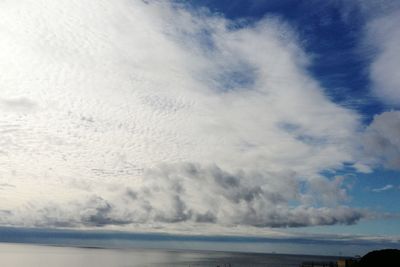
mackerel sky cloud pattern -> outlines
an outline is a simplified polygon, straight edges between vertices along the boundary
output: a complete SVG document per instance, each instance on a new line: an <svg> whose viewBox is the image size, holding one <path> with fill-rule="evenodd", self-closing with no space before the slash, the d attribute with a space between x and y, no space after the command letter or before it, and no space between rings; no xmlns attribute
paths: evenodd
<svg viewBox="0 0 400 267"><path fill-rule="evenodd" d="M217 228L229 232L238 226L248 229L270 227L292 227L343 224L354 224L371 214L365 210L351 205L346 178L338 172L347 168L356 173L369 172L380 166L398 170L400 154L397 135L400 118L397 111L389 111L375 117L370 125L364 125L361 114L332 100L318 81L307 71L313 59L301 46L300 38L292 27L282 19L266 16L258 21L242 24L206 10L194 10L171 1L81 0L18 0L0 2L0 191L0 224L9 226L72 227L105 227L138 231L162 231L181 232L197 227L206 234ZM382 87L382 81L376 78L383 67L380 59L393 51L395 41L389 41L371 67L371 76L377 89ZM394 80L386 87L390 94L399 94Z"/></svg>

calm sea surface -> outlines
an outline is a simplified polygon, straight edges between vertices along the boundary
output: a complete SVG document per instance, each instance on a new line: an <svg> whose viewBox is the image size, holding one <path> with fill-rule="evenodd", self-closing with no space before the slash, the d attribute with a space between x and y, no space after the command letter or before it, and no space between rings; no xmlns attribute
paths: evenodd
<svg viewBox="0 0 400 267"><path fill-rule="evenodd" d="M0 243L0 266L11 267L61 266L76 267L103 267L107 266L114 267L132 267L157 266L161 267L178 266L194 266L198 267L209 266L232 267L256 266L277 267L298 267L303 261L313 261L324 262L337 260L333 257L309 256L291 255L269 254L232 253L224 252L202 252L180 251L173 251L149 249L113 249L91 248L61 247L23 244Z"/></svg>

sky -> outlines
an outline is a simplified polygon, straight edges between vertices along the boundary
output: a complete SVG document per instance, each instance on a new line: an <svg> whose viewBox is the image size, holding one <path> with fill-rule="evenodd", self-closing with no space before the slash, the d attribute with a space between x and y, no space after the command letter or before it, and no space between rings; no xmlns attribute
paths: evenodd
<svg viewBox="0 0 400 267"><path fill-rule="evenodd" d="M2 0L0 6L0 222L1 229L53 229L115 231L169 235L180 236L235 236L273 240L318 240L322 245L340 240L350 248L367 243L379 246L400 247L400 77L397 70L400 66L400 2L381 0L359 1L329 0L325 1L223 0L147 0ZM286 252L284 244L277 250Z"/></svg>

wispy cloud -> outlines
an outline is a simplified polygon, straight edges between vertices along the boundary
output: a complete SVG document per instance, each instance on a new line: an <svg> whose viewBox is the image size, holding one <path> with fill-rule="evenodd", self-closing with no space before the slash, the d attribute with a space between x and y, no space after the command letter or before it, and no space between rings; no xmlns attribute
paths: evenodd
<svg viewBox="0 0 400 267"><path fill-rule="evenodd" d="M398 63L400 59L400 50L398 44L400 41L400 31L397 26L400 22L400 7L387 14L381 16L370 22L367 28L367 42L376 48L376 55L373 59L370 69L370 75L373 85L373 91L384 103L398 107L400 104L400 96L399 92L400 84L400 78L396 71L398 68Z"/></svg>
<svg viewBox="0 0 400 267"><path fill-rule="evenodd" d="M378 193L394 189L394 186L390 184L384 186L383 187L371 189L372 192L374 192Z"/></svg>

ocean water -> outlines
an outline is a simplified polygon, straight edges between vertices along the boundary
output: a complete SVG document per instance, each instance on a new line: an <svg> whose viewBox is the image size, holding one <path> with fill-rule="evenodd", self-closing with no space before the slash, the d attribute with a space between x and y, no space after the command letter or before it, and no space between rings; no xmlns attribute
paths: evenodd
<svg viewBox="0 0 400 267"><path fill-rule="evenodd" d="M76 267L151 267L155 266L162 267L178 267L182 266L201 267L212 266L229 267L255 267L259 266L272 267L297 267L303 262L308 261L321 262L334 261L338 258L332 257L295 255L242 253L193 251L174 251L151 249L116 249L94 248L66 247L23 244L0 243L0 266L21 267L41 267L45 266Z"/></svg>

